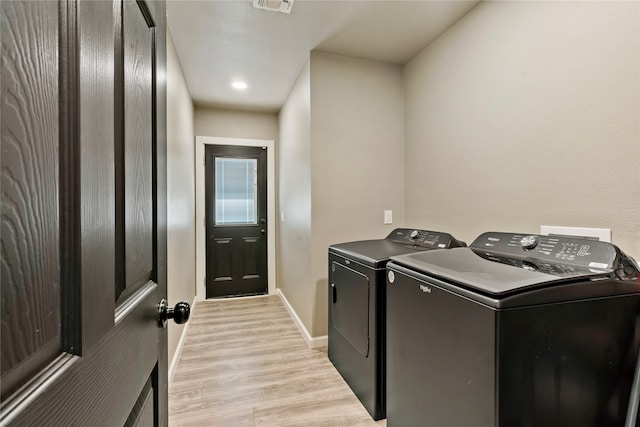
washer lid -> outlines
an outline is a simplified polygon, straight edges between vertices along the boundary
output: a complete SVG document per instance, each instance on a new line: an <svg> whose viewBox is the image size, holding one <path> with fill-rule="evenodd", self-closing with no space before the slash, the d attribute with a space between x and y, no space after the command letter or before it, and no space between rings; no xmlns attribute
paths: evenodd
<svg viewBox="0 0 640 427"><path fill-rule="evenodd" d="M561 282L574 281L580 278L603 277L609 277L609 271L599 270L590 270L564 264L541 263L492 254L469 248L456 248L445 251L436 251L422 252L390 257L394 262L422 274L431 276L456 283L468 288L485 294L498 296L520 292Z"/></svg>
<svg viewBox="0 0 640 427"><path fill-rule="evenodd" d="M374 268L383 268L391 256L413 253L423 249L404 244L396 243L386 239L380 239L378 240L368 240L336 244L329 247L329 252L343 256Z"/></svg>

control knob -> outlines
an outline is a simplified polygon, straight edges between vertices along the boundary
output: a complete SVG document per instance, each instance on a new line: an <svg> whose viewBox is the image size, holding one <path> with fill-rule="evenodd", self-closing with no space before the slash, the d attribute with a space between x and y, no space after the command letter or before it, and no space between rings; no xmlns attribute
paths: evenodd
<svg viewBox="0 0 640 427"><path fill-rule="evenodd" d="M528 250L529 250L533 249L538 245L539 241L537 236L529 235L531 236L526 236L522 238L520 242L523 249Z"/></svg>
<svg viewBox="0 0 640 427"><path fill-rule="evenodd" d="M410 238L415 240L419 236L419 232L417 230L413 230L409 235Z"/></svg>

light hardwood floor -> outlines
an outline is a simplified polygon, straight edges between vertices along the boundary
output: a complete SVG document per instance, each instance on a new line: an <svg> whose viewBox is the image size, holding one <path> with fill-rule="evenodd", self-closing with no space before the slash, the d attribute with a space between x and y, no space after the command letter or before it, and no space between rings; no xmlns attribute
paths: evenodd
<svg viewBox="0 0 640 427"><path fill-rule="evenodd" d="M272 427L301 426L386 426L386 420L374 422L327 358L326 349L309 349L279 298L275 296L198 302L195 308L173 380L169 387L169 426L218 426L241 427L267 426Z"/></svg>

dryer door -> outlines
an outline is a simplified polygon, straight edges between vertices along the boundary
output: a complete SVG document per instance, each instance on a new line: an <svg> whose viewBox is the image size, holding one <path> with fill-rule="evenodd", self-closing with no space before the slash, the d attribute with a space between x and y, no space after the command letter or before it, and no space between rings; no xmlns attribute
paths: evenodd
<svg viewBox="0 0 640 427"><path fill-rule="evenodd" d="M330 305L332 326L365 358L369 356L369 313L370 285L369 278L364 274L352 268L334 260L331 267Z"/></svg>

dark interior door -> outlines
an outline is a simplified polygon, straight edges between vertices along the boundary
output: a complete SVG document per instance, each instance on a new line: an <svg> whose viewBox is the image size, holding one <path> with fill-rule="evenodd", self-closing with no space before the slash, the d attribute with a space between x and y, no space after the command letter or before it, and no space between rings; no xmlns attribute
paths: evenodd
<svg viewBox="0 0 640 427"><path fill-rule="evenodd" d="M207 145L205 149L206 237L206 298L231 296L265 294L268 288L267 275L267 224L266 159L267 149L262 147L223 146Z"/></svg>
<svg viewBox="0 0 640 427"><path fill-rule="evenodd" d="M166 330L158 327L158 302L166 296L166 100L164 76L165 72L165 1L2 1L1 136L2 247L1 326L1 392L0 425L69 426L167 425L167 369Z"/></svg>

